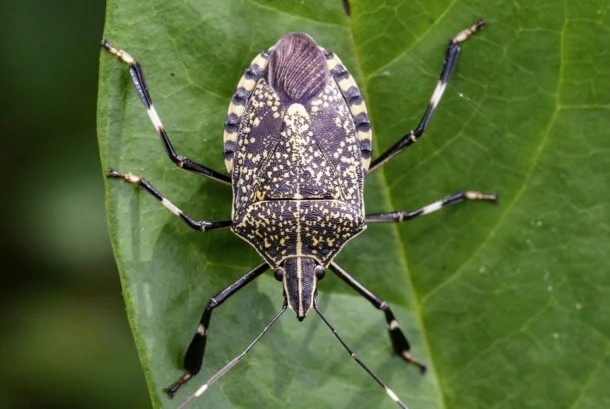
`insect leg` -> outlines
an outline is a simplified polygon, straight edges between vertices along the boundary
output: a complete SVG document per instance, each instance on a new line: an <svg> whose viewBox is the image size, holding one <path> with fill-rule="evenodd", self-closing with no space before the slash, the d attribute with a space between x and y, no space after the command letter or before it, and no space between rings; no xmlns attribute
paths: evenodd
<svg viewBox="0 0 610 409"><path fill-rule="evenodd" d="M100 44L104 49L129 66L129 71L132 81L141 100L147 111L149 117L159 136L168 156L175 165L181 168L204 175L214 180L227 184L231 183L230 177L205 166L195 162L188 158L177 154L167 134L155 109L144 78L144 74L141 65L126 52L122 50L118 50L105 40Z"/></svg>
<svg viewBox="0 0 610 409"><path fill-rule="evenodd" d="M281 309L267 325L262 330L255 338L240 354L235 357L215 374L211 377L192 395L184 402L180 405L178 409L185 409L195 400L201 396L206 390L223 376L232 368L239 363L256 344L267 332L275 323L286 310L288 305L286 299L284 299L284 303Z"/></svg>
<svg viewBox="0 0 610 409"><path fill-rule="evenodd" d="M190 227L198 231L206 231L230 227L232 220L210 221L197 221L185 214L171 202L162 195L151 183L144 179L130 173L123 174L114 170L110 170L107 175L108 178L112 178L121 179L129 183L135 184L144 189L148 193L157 199L168 209L175 215L179 217Z"/></svg>
<svg viewBox="0 0 610 409"><path fill-rule="evenodd" d="M406 134L396 143L374 160L372 162L368 171L371 172L382 165L417 141L424 132L445 90L448 81L454 69L460 50L460 44L467 39L471 35L482 28L486 22L479 20L472 26L460 32L450 41L446 51L444 63L439 80L430 100L426 110L417 127Z"/></svg>
<svg viewBox="0 0 610 409"><path fill-rule="evenodd" d="M207 332L209 328L212 313L213 309L217 307L242 288L265 272L269 267L268 263L263 263L246 274L228 287L217 294L210 299L205 308L198 327L185 355L183 363L186 373L180 377L177 381L164 390L172 398L180 387L186 383L196 374L200 371L207 341Z"/></svg>
<svg viewBox="0 0 610 409"><path fill-rule="evenodd" d="M329 266L333 272L372 304L376 308L384 312L390 339L395 352L406 361L413 364L419 368L423 374L426 370L426 365L410 353L410 345L406 337L400 328L391 309L387 303L369 290L363 285L335 263L331 262Z"/></svg>
<svg viewBox="0 0 610 409"><path fill-rule="evenodd" d="M445 206L462 202L466 200L470 200L485 201L495 203L497 202L497 194L485 194L478 192L467 191L456 193L414 211L408 212L398 211L396 212L373 214L366 215L365 219L365 223L400 222L401 222L423 216L439 210Z"/></svg>

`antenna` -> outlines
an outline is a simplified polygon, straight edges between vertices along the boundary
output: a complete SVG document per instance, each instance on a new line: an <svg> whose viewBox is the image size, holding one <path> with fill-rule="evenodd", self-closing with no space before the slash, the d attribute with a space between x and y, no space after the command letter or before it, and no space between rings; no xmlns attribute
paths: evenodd
<svg viewBox="0 0 610 409"><path fill-rule="evenodd" d="M278 314L268 323L254 340L238 355L234 358L215 374L211 377L192 395L180 405L178 409L184 409L201 396L207 389L224 375L241 360L246 356L246 355L262 337L275 323L285 311L287 307L287 303L284 299L284 303Z"/></svg>
<svg viewBox="0 0 610 409"><path fill-rule="evenodd" d="M322 314L317 305L317 301L314 299L313 307L317 313L346 350L359 366L363 368L374 380L379 386L383 388L387 395L402 409L409 409L405 404L401 402L397 395L370 369L361 361L351 349L343 340L339 335L333 326L327 320Z"/></svg>
<svg viewBox="0 0 610 409"><path fill-rule="evenodd" d="M212 376L192 395L180 405L178 409L185 409L208 390L211 385L212 385L228 372L232 368L244 358L247 354L255 345L276 322L287 309L287 302L285 298L282 308L278 313L262 330L257 336L240 354L235 357L216 373ZM339 335L336 330L322 314L318 308L317 301L314 299L313 305L314 309L331 331L345 349L361 368L363 368L369 375L401 409L409 409L406 405L400 401L398 397L376 374L363 363L343 340Z"/></svg>

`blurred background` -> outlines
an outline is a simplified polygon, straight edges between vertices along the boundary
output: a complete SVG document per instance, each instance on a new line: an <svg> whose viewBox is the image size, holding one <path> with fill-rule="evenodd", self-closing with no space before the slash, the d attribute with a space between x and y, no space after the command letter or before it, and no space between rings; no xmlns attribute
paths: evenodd
<svg viewBox="0 0 610 409"><path fill-rule="evenodd" d="M2 283L0 287L0 408L129 408L150 407L144 381L124 309L118 276L112 254L105 222L103 176L99 163L95 123L98 63L104 16L104 0L30 0L18 1L2 0L0 4L0 36L3 46L0 55L0 117L2 145L0 149L0 169L2 177Z"/></svg>

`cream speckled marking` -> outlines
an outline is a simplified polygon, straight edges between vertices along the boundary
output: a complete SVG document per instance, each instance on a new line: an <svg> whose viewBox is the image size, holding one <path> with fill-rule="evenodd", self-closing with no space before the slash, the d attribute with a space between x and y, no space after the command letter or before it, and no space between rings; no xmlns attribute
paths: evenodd
<svg viewBox="0 0 610 409"><path fill-rule="evenodd" d="M118 58L125 63L129 65L133 65L135 62L134 58L129 54L123 50L118 50L110 45L109 43L105 42L104 41L104 46L107 51Z"/></svg>
<svg viewBox="0 0 610 409"><path fill-rule="evenodd" d="M480 20L472 26L466 29L465 29L456 35L453 39L453 43L460 43L466 40L466 39L477 31L483 26L484 22Z"/></svg>
<svg viewBox="0 0 610 409"><path fill-rule="evenodd" d="M252 65L256 65L262 70L265 68L268 62L268 57L267 53L259 53L254 59L251 64L252 67Z"/></svg>
<svg viewBox="0 0 610 409"><path fill-rule="evenodd" d="M294 132L294 135L301 135L309 128L310 118L304 106L300 104L292 104L288 109L285 118L285 124L287 128ZM301 208L301 201L296 199L296 255L299 256L303 255L303 250ZM302 282L301 284L302 270L301 263L298 263L298 267L297 272L299 280L299 299L302 300ZM295 198L302 197L299 188L299 183L297 183L294 195ZM302 310L298 312L302 315ZM302 304L300 301L299 303L300 307Z"/></svg>
<svg viewBox="0 0 610 409"><path fill-rule="evenodd" d="M369 125L369 130L367 131L363 131L359 130L357 131L358 139L361 141L368 140L366 141L372 142L372 133L370 129L370 123ZM367 113L366 110L365 113ZM368 118L368 113L367 116Z"/></svg>
<svg viewBox="0 0 610 409"><path fill-rule="evenodd" d="M239 194L235 196L234 208L237 212L233 230L256 248L259 253L273 266L280 266L286 258L302 255L314 258L322 265L327 265L334 254L352 237L361 231L357 226L362 225L363 214L361 190L354 184L363 177L356 172L357 155L342 158L339 170L345 172L343 182L351 188L342 193L336 176L329 171L333 168L318 145L319 141L311 129L313 119L317 114L308 112L302 104L293 104L286 109L282 119L281 134L262 144L263 151L253 156L248 151L257 148L250 144L241 144L235 155L235 163L244 163L235 179L236 189L240 187ZM312 243L312 237L319 235L317 226L308 227L299 221L303 218L303 205L300 198L305 198L301 186L309 189L308 198L316 192L326 192L330 195L318 197L337 198L336 203L325 200L318 202L308 201L308 214L315 214L324 228L322 234L332 239L326 241L329 251L322 254ZM252 103L275 99L273 91L261 81L261 85L253 91ZM334 82L330 83L319 100L313 100L311 105L321 105L323 99L341 98L338 88ZM339 126L342 138L338 142L356 147L357 139L352 127L350 133ZM254 164L253 158L257 156L270 156L273 151L273 162L269 161L266 168L250 168L247 164ZM260 235L273 241L272 252L265 248ZM248 111L244 127L259 114ZM285 232L294 232L300 228L297 245L297 237L287 237ZM344 103L340 109L344 118L349 118L347 107ZM247 199L252 193L258 203L253 204ZM352 206L342 201L347 197L354 201ZM248 206L247 214L237 216L242 213L242 206ZM329 209L343 206L340 211L330 213ZM254 185L246 179L251 176L258 182ZM265 201L269 199L283 198L287 201ZM246 139L249 135L239 133L241 138ZM345 220L338 219L338 215L345 215ZM289 252L287 246L294 246ZM340 240L334 239L339 234ZM304 254L306 246L308 254Z"/></svg>
<svg viewBox="0 0 610 409"><path fill-rule="evenodd" d="M255 87L256 81L252 79L249 79L244 76L242 76L242 77L238 83L237 88L243 88L246 90L251 90Z"/></svg>
<svg viewBox="0 0 610 409"><path fill-rule="evenodd" d="M327 57L327 67L329 71L331 71L343 63L341 61L334 53L330 53L325 50L325 49L320 47L320 49Z"/></svg>
<svg viewBox="0 0 610 409"><path fill-rule="evenodd" d="M303 276L302 261L300 258L297 264L297 269L298 291L298 315L303 316L305 312L303 306ZM300 230L300 224L301 223L297 224L298 228L297 233L297 237L299 237L301 233Z"/></svg>
<svg viewBox="0 0 610 409"><path fill-rule="evenodd" d="M231 115L232 114L237 116L240 117L242 116L245 110L245 105L238 105L231 103L229 107L228 114L229 115Z"/></svg>
<svg viewBox="0 0 610 409"><path fill-rule="evenodd" d="M448 83L439 81L429 102L430 106L434 109L436 108L445 90L447 84Z"/></svg>
<svg viewBox="0 0 610 409"><path fill-rule="evenodd" d="M163 130L163 126L159 117L152 103L148 109L147 108L147 113L157 132L161 132Z"/></svg>
<svg viewBox="0 0 610 409"><path fill-rule="evenodd" d="M443 207L443 202L442 200L433 203L422 208L422 215L428 214L439 210Z"/></svg>
<svg viewBox="0 0 610 409"><path fill-rule="evenodd" d="M400 400L396 394L389 388L386 387L386 392L389 397L395 402L397 403L401 401ZM409 409L404 405L403 403L404 408L407 409Z"/></svg>
<svg viewBox="0 0 610 409"><path fill-rule="evenodd" d="M487 200L492 201L497 199L496 195L484 194L480 192L474 191L466 191L465 194L466 198L470 200Z"/></svg>
<svg viewBox="0 0 610 409"><path fill-rule="evenodd" d="M258 80L265 71L268 61L268 55L265 53L260 53L254 58L249 67L242 76L238 82L237 89L243 89L245 99L244 104L237 104L231 101L227 113L227 118L233 114L236 118L235 123L241 123L250 95L255 88ZM227 143L233 143L237 141L237 129L227 130L226 125L223 138L226 152ZM233 164L233 160L225 158L225 166L229 174L232 172Z"/></svg>
<svg viewBox="0 0 610 409"><path fill-rule="evenodd" d="M235 142L237 139L237 133L229 133L225 131L224 134L224 141L227 142Z"/></svg>
<svg viewBox="0 0 610 409"><path fill-rule="evenodd" d="M161 203L174 214L174 215L179 216L182 214L181 210L178 208L171 202L167 199L166 198L162 198Z"/></svg>
<svg viewBox="0 0 610 409"><path fill-rule="evenodd" d="M327 57L327 67L330 73L335 72L338 70L342 72L334 78L345 99L350 89L354 88L359 89L355 81L349 72L344 66L341 60L333 53L326 53ZM364 114L368 118L368 114L364 100L358 103L347 104L351 114L354 118L359 115ZM366 142L370 146L372 146L372 132L369 125L369 130L367 131L358 130L357 133L358 139L362 142ZM361 161L361 165L365 172L369 168L371 157L362 157Z"/></svg>
<svg viewBox="0 0 610 409"><path fill-rule="evenodd" d="M341 79L338 83L339 86L341 90L345 92L349 90L349 89L353 87L357 87L355 81L351 75L351 73L348 77Z"/></svg>
<svg viewBox="0 0 610 409"><path fill-rule="evenodd" d="M349 106L350 111L353 116L356 116L363 113L367 114L367 110L365 104L363 103L359 104L353 104Z"/></svg>
<svg viewBox="0 0 610 409"><path fill-rule="evenodd" d="M131 173L128 173L124 175L124 178L127 182L132 183L136 183L136 184L140 182L141 178Z"/></svg>
<svg viewBox="0 0 610 409"><path fill-rule="evenodd" d="M285 118L285 124L287 128L291 130L298 136L307 130L302 126L298 123L304 121L308 129L308 124L311 121L305 108L300 104L293 104L288 109ZM296 255L300 257L303 253L302 227L301 208L301 201L296 199ZM300 259L297 263L298 297L298 316L304 316L303 301L303 279L302 262ZM295 197L302 197L299 189L299 185L297 182Z"/></svg>

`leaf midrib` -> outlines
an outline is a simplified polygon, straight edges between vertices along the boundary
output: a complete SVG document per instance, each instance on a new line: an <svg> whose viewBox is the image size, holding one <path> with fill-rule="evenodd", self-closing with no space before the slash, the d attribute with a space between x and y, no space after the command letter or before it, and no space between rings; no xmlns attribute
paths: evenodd
<svg viewBox="0 0 610 409"><path fill-rule="evenodd" d="M425 325L422 316L422 310L420 301L418 295L416 294L411 272L408 266L408 258L398 230L398 225L392 222L390 228L397 244L398 261L403 268L407 295L413 301L410 303L420 331L420 335L422 342L426 350L426 354L429 358L427 376L432 377L436 397L438 406L443 409L447 408L445 395L440 387L440 380L438 377L427 334ZM349 43L352 48L355 62L355 66L352 70L358 73L358 77L363 79L362 91L366 98L369 94L369 81L380 69L376 70L370 76L365 76L361 55L356 44L352 22L352 18L348 18L347 29L349 33ZM392 201L387 179L383 167L377 171L381 180L381 192L388 209L395 209L394 205ZM382 69L410 51L423 38L428 34L433 26L446 15L448 11L455 2L454 0L441 16L405 50L390 61L383 65ZM373 138L373 150L378 152L378 138ZM369 116L371 123L374 124L373 112L369 111Z"/></svg>

